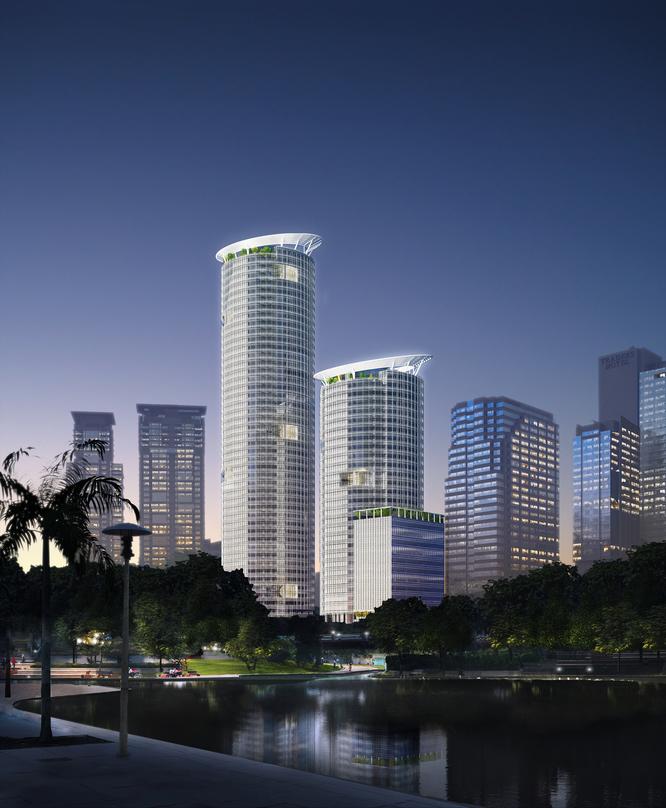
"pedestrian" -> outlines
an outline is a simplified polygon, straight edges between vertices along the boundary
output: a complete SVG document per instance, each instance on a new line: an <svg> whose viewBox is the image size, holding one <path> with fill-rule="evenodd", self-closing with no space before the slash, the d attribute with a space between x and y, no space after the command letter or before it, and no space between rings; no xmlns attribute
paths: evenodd
<svg viewBox="0 0 666 808"><path fill-rule="evenodd" d="M15 669L16 667L17 662L15 656L12 656L11 661L11 665L12 669Z"/></svg>

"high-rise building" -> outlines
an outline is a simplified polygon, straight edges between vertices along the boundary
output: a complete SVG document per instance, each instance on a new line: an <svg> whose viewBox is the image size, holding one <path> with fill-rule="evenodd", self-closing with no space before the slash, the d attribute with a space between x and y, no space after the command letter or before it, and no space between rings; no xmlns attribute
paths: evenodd
<svg viewBox="0 0 666 808"><path fill-rule="evenodd" d="M359 362L336 367L317 373L315 378L322 382L320 405L320 523L321 613L329 619L340 621L352 621L354 591L353 516L355 511L378 507L400 507L423 510L423 380L417 373L430 358L426 355L405 355Z"/></svg>
<svg viewBox="0 0 666 808"><path fill-rule="evenodd" d="M115 424L114 413L108 412L72 411L73 425L73 444L80 444L89 440L101 440L107 445L103 457L94 451L76 451L73 460L83 472L93 476L113 477L123 484L123 465L114 462L114 435L113 428ZM122 540L118 537L107 536L101 533L103 529L113 524L123 521L123 509L120 505L105 513L101 514L90 512L90 527L93 534L110 555L116 563L121 563Z"/></svg>
<svg viewBox="0 0 666 808"><path fill-rule="evenodd" d="M640 470L639 466L640 438L638 427L622 417L617 421L578 426L573 443L573 505L574 513L573 536L573 551L574 561L581 572L586 572L594 562L621 558L627 550L639 543L640 487Z"/></svg>
<svg viewBox="0 0 666 808"><path fill-rule="evenodd" d="M221 558L221 542L209 539L203 539L201 545L200 551L216 557L219 559Z"/></svg>
<svg viewBox="0 0 666 808"><path fill-rule="evenodd" d="M163 568L201 550L204 536L204 486L205 406L136 404L139 417L139 441L140 505L143 525L153 533L141 539L140 564Z"/></svg>
<svg viewBox="0 0 666 808"><path fill-rule="evenodd" d="M357 618L364 617L390 598L399 599L418 597L428 606L438 606L444 595L444 515L402 508L385 507L358 511L354 513L353 533L354 613Z"/></svg>
<svg viewBox="0 0 666 808"><path fill-rule="evenodd" d="M666 541L666 362L662 360L660 367L640 372L640 408L639 421L641 436L640 460L641 478L641 542Z"/></svg>
<svg viewBox="0 0 666 808"><path fill-rule="evenodd" d="M634 424L639 425L639 377L641 372L658 366L662 361L660 356L645 348L637 348L632 346L626 350L600 357L598 374L599 382L598 392L599 400L599 409L598 418L599 422L617 421L622 416Z"/></svg>
<svg viewBox="0 0 666 808"><path fill-rule="evenodd" d="M250 238L225 247L216 254L222 265L222 563L227 570L242 568L256 590L259 599L275 617L311 613L314 607L315 421L314 399L315 303L315 265L311 254L322 244L319 235L287 233Z"/></svg>
<svg viewBox="0 0 666 808"><path fill-rule="evenodd" d="M489 580L523 573L559 559L559 446L558 427L550 413L505 397L475 399L459 403L452 410L452 430L445 506L446 526L446 594L478 594Z"/></svg>

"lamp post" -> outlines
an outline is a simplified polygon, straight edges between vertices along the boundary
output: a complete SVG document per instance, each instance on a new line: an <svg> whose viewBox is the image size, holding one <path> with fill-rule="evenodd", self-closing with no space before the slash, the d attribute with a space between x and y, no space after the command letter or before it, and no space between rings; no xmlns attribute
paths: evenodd
<svg viewBox="0 0 666 808"><path fill-rule="evenodd" d="M123 605L122 628L121 674L120 705L119 755L125 758L128 754L128 703L129 681L129 563L132 556L132 537L152 534L152 530L133 523L119 523L103 529L102 534L122 537L123 577Z"/></svg>

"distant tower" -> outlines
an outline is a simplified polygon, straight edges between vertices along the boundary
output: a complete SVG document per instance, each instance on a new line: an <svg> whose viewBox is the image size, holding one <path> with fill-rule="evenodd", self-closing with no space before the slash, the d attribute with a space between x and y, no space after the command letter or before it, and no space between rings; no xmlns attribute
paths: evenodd
<svg viewBox="0 0 666 808"><path fill-rule="evenodd" d="M115 424L114 413L107 412L71 411L73 422L73 441L76 445L89 440L100 440L107 444L103 459L95 451L82 451L75 454L75 462L91 476L95 475L116 478L123 485L123 464L114 463L114 437L113 428ZM120 554L122 543L120 538L102 535L102 529L111 525L123 521L123 508L119 506L104 514L90 513L90 525L92 533L117 563L123 561Z"/></svg>
<svg viewBox="0 0 666 808"><path fill-rule="evenodd" d="M598 374L599 384L598 392L599 398L599 409L598 420L602 422L615 421L622 417L639 426L639 378L642 371L657 367L664 362L660 356L645 348L637 348L632 346L626 350L600 357Z"/></svg>
<svg viewBox="0 0 666 808"><path fill-rule="evenodd" d="M574 510L573 547L574 561L581 572L586 572L594 562L621 558L628 549L639 543L640 486L639 452L640 440L638 427L622 417L617 421L578 426L573 443L573 480L574 484L573 505Z"/></svg>
<svg viewBox="0 0 666 808"><path fill-rule="evenodd" d="M431 357L426 355L405 355L358 362L318 372L315 377L322 383L320 406L320 481L321 613L329 619L348 622L353 619L354 577L353 560L354 512L377 507L398 507L422 510L423 504L423 380L417 373Z"/></svg>
<svg viewBox="0 0 666 808"><path fill-rule="evenodd" d="M640 461L642 497L641 520L641 543L660 541L666 541L666 361L662 360L661 366L640 373L640 409L639 420L641 436Z"/></svg>
<svg viewBox="0 0 666 808"><path fill-rule="evenodd" d="M447 594L479 594L484 584L492 579L523 573L559 559L559 445L558 428L550 413L504 397L475 399L457 404L452 410L452 430L449 454L449 474L446 484L446 560Z"/></svg>
<svg viewBox="0 0 666 808"><path fill-rule="evenodd" d="M315 265L311 254L322 244L319 235L300 233L286 233L252 238L226 246L218 252L222 279L222 563L227 570L242 568L273 617L312 613L314 606L315 423L314 400L315 305Z"/></svg>
<svg viewBox="0 0 666 808"><path fill-rule="evenodd" d="M139 431L140 508L143 525L151 529L152 535L141 538L140 564L158 567L164 567L201 550L204 536L204 488L205 406L137 404Z"/></svg>

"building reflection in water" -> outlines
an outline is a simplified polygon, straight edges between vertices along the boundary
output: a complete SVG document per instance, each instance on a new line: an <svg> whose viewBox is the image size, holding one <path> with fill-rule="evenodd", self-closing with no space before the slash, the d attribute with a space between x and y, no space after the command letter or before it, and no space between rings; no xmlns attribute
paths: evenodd
<svg viewBox="0 0 666 808"><path fill-rule="evenodd" d="M129 732L407 792L491 808L660 808L666 805L666 771L663 765L663 729L666 716L666 687L658 682L432 680L330 679L301 683L251 683L244 681L157 683L132 686ZM118 721L117 693L56 698L53 707L56 717L114 729Z"/></svg>
<svg viewBox="0 0 666 808"><path fill-rule="evenodd" d="M351 690L345 695L338 689L333 692L311 690L310 695L317 704L317 710L311 704L303 709L276 714L273 703L264 704L258 699L253 708L243 713L234 728L232 754L288 767L303 769L367 784L440 798L446 795L446 734L442 729L419 727L400 728L387 724L380 726L351 721L348 716L354 702L365 702L365 693ZM339 710L341 701L347 702L345 710Z"/></svg>

